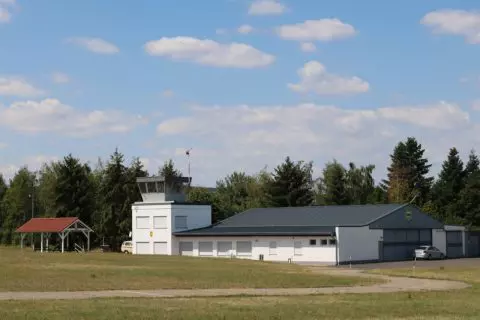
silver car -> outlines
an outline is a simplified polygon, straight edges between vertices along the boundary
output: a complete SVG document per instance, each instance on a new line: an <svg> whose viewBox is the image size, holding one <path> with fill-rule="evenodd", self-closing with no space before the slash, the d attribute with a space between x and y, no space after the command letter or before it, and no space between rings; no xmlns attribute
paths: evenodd
<svg viewBox="0 0 480 320"><path fill-rule="evenodd" d="M420 246L414 250L414 257L417 259L428 259L426 260L433 259L444 259L445 257L444 253L441 252L438 248L431 246Z"/></svg>

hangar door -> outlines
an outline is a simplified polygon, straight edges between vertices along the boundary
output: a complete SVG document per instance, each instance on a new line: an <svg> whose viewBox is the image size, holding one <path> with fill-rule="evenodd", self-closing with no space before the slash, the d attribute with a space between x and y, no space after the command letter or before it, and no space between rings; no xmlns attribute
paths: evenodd
<svg viewBox="0 0 480 320"><path fill-rule="evenodd" d="M458 258L463 256L463 236L461 231L446 231L447 256L449 258Z"/></svg>
<svg viewBox="0 0 480 320"><path fill-rule="evenodd" d="M432 229L384 229L383 234L383 242L380 243L379 247L379 251L380 260L385 261L394 261L409 260L413 258L414 249L421 245L432 245Z"/></svg>

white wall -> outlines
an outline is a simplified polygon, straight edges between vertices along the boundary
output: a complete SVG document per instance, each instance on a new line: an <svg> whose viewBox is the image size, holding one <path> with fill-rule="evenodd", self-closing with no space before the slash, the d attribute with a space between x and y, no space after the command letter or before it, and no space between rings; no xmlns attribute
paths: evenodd
<svg viewBox="0 0 480 320"><path fill-rule="evenodd" d="M167 203L137 203L132 206L132 234L133 254L137 254L137 242L141 243L148 242L148 254L154 254L154 243L161 242L161 245L157 244L157 248L165 246L163 243L166 243L166 248L165 254L175 254L175 250L179 252L172 240L172 233L176 231L174 227L175 216L187 216L187 229L192 229L211 225L211 207L207 205L186 205ZM154 223L154 217L162 217L166 217L166 223L165 228L155 228ZM137 217L148 217L148 228L138 228L137 223Z"/></svg>
<svg viewBox="0 0 480 320"><path fill-rule="evenodd" d="M287 262L289 258L294 262L318 262L332 264L336 264L336 258L335 245L329 245L321 246L321 239L328 240L328 238L315 236L311 237L192 237L175 237L174 239L176 250L173 254L179 254L178 249L178 243L192 241L193 243L193 256L199 256L199 242L213 242L213 248L212 257L229 257L232 255L239 258L258 260L262 253L265 261L282 261ZM248 256L240 256L237 252L236 241L251 241L252 245L252 253ZM232 249L229 256L220 256L218 253L218 242L232 242ZM294 247L294 241L302 241L301 254L295 254ZM276 253L270 251L270 242L276 242ZM310 245L310 240L316 240L316 245Z"/></svg>
<svg viewBox="0 0 480 320"><path fill-rule="evenodd" d="M336 232L338 244L338 255L339 263L350 261L350 256L352 261L358 261L379 260L379 241L383 240L383 229L371 229L367 226L363 227L336 227Z"/></svg>
<svg viewBox="0 0 480 320"><path fill-rule="evenodd" d="M439 249L442 253L447 254L446 245L446 233L444 229L433 229L432 232L432 246L433 246Z"/></svg>

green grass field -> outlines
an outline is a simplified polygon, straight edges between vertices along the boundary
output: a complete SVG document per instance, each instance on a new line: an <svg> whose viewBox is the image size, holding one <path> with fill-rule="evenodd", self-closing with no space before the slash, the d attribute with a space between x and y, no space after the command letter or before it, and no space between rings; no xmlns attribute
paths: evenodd
<svg viewBox="0 0 480 320"><path fill-rule="evenodd" d="M233 319L284 319L303 320L327 318L336 319L480 319L480 269L446 267L433 269L417 269L414 276L412 269L378 270L372 272L395 275L461 280L471 283L473 288L444 292L392 293L378 294L344 294L280 297L232 297L171 299L135 298L47 301L0 301L0 319L58 320L66 318L70 320L89 319ZM41 254L15 249L0 248L0 289L30 290L47 289L52 290L77 289L136 288L141 289L165 286L186 288L229 287L256 287L317 286L351 284L356 281L365 284L366 279L339 279L315 273L295 265L274 264L240 260L200 259L180 257L139 257L116 254L93 254L87 255L65 254Z"/></svg>
<svg viewBox="0 0 480 320"><path fill-rule="evenodd" d="M29 249L8 248L0 247L0 291L71 291L125 289L164 289L179 288L183 289L198 288L234 288L323 287L360 285L370 284L377 281L372 279L345 277L336 277L314 272L310 269L296 265L268 263L264 262L234 259L223 259L213 258L209 259L173 256L136 256L113 253L91 253L87 254L67 253L45 253L33 252Z"/></svg>
<svg viewBox="0 0 480 320"><path fill-rule="evenodd" d="M134 299L106 299L71 301L0 302L0 319L48 319L54 320L67 318L72 320L83 319L196 319L282 319L305 320L326 318L333 319L479 319L480 311L480 270L460 269L432 270L416 271L417 276L437 274L436 278L446 279L451 278L467 280L474 284L473 288L451 292L370 294L326 295L291 297L244 297L169 299L138 298ZM382 270L382 273L409 275L410 270Z"/></svg>

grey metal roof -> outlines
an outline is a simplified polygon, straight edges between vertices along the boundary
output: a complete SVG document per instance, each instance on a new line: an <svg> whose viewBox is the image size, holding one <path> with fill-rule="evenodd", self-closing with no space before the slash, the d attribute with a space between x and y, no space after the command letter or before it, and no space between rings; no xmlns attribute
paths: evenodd
<svg viewBox="0 0 480 320"><path fill-rule="evenodd" d="M292 227L277 227L273 226L259 227L224 227L218 225L209 227L173 233L177 236L255 236L271 236L275 235L290 236L318 236L322 235L327 236L335 235L335 227L318 227L314 226Z"/></svg>
<svg viewBox="0 0 480 320"><path fill-rule="evenodd" d="M397 204L379 204L377 205L345 205L323 206L295 207L269 208L261 208L251 209L233 216L221 222L219 226L224 227L243 227L280 226L364 226L385 215L404 206Z"/></svg>
<svg viewBox="0 0 480 320"><path fill-rule="evenodd" d="M256 208L237 214L210 227L174 233L179 236L184 235L254 235L270 234L271 235L310 235L333 234L336 226L365 226L405 206L404 205L394 204L380 204L376 205L349 205L327 206L293 207L271 208Z"/></svg>

